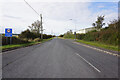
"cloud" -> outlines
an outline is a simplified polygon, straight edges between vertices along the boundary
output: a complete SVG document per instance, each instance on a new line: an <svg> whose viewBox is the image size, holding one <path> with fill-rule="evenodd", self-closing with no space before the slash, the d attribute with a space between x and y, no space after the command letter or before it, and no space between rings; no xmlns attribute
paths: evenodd
<svg viewBox="0 0 120 80"><path fill-rule="evenodd" d="M5 17L15 19L21 19L21 17L17 17L8 15L3 15L3 17Z"/></svg>
<svg viewBox="0 0 120 80"><path fill-rule="evenodd" d="M99 8L104 8L106 6L101 5L99 6L97 7Z"/></svg>
<svg viewBox="0 0 120 80"><path fill-rule="evenodd" d="M82 23L82 19L88 18L87 17L89 14L90 13L88 9L87 10L87 5L90 5L87 3L60 3L56 2L54 3L29 3L31 4L33 8L35 8L38 12L43 14L44 27L48 30L49 29L49 33L53 28L56 33L62 31L60 32L65 31L64 28L68 26L67 25L72 26L70 25L69 24L70 23L74 23L74 21L69 21L70 18L75 19L75 20L80 18L80 20ZM27 28L28 24L29 26L30 24L40 18L39 17L39 16L34 13L34 11L32 11L25 3L13 2L15 3L11 3L6 6L8 7L4 6L3 9L2 14L6 14L7 15L6 19L5 17L1 17L4 18L1 20L5 21L0 25L5 26L14 26L15 31L19 32L21 31L15 30L18 28L19 30L24 29L22 28ZM17 17L14 16L18 16L22 19L18 20L20 19L16 20L11 19L13 18L17 18ZM50 30L49 27L50 25L51 27L51 28ZM48 22L46 21L44 20L48 20ZM66 26L63 25L67 24ZM88 15L86 14L87 12L88 14ZM11 18L8 17L13 17ZM20 26L20 29L19 28Z"/></svg>
<svg viewBox="0 0 120 80"><path fill-rule="evenodd" d="M119 0L92 0L92 2L119 2Z"/></svg>
<svg viewBox="0 0 120 80"><path fill-rule="evenodd" d="M105 18L106 21L104 22L108 22L108 21L116 18L117 13L112 10L103 10L96 12L94 11L93 13L89 8L89 7L91 3L90 2L86 3L88 2L32 2L28 3L39 13L42 13L43 15L43 24L45 31L45 33L49 33L50 34L52 30L56 35L57 35L65 32L70 29L73 29L74 32L75 25L78 30L84 28L91 27L93 22L95 22L96 19L98 15L103 15L107 16ZM40 15L39 17L25 2L6 2L2 3L2 15L0 15L0 16L2 19L2 23L0 25L1 26L3 27L2 32L4 32L4 28L9 27L13 28L13 29L15 33L19 33L24 30L28 28L28 26L32 24L35 21L39 19L40 19ZM74 19L72 21L68 20L70 19ZM30 2L28 0L26 1ZM7 4L7 6L4 5Z"/></svg>
<svg viewBox="0 0 120 80"><path fill-rule="evenodd" d="M89 2L93 0L27 0L25 1L32 2ZM0 2L23 2L25 0L1 0Z"/></svg>
<svg viewBox="0 0 120 80"><path fill-rule="evenodd" d="M99 12L93 14L93 17L96 17L97 20L97 16L100 15L105 15L105 21L103 22L108 23L110 23L108 22L115 20L113 19L118 19L118 13L113 11L114 10L103 10ZM106 24L106 26L107 26L107 25Z"/></svg>
<svg viewBox="0 0 120 80"><path fill-rule="evenodd" d="M32 2L119 2L119 0L27 0L25 1ZM23 2L25 0L0 0L0 2Z"/></svg>
<svg viewBox="0 0 120 80"><path fill-rule="evenodd" d="M53 32L58 34L59 32L59 34L62 33L66 32L66 28L67 30L72 29L74 28L74 23L72 23L69 21L63 21L51 20L47 19L44 24L44 28L46 29L45 32L49 32L53 31Z"/></svg>

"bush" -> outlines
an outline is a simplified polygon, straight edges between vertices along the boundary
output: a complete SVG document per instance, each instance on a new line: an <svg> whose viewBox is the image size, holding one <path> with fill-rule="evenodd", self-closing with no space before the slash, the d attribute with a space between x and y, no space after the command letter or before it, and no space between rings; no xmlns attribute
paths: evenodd
<svg viewBox="0 0 120 80"><path fill-rule="evenodd" d="M78 39L82 40L83 38L84 40L85 34L76 34L77 38Z"/></svg>
<svg viewBox="0 0 120 80"><path fill-rule="evenodd" d="M64 34L63 38L64 37L65 38L69 38L74 39L75 37L75 35L73 34Z"/></svg>
<svg viewBox="0 0 120 80"><path fill-rule="evenodd" d="M35 38L34 41L36 42L40 42L42 40L39 38Z"/></svg>
<svg viewBox="0 0 120 80"><path fill-rule="evenodd" d="M19 38L13 37L12 38L12 44L17 44L28 43L28 40L23 40ZM2 36L2 45L6 45L10 44L10 38L8 36L8 38L4 36Z"/></svg>
<svg viewBox="0 0 120 80"><path fill-rule="evenodd" d="M120 23L120 18L117 22L117 20L112 21L108 26L108 27L103 28L99 31L94 30L89 32L85 34L77 34L77 39L88 41L96 41L107 44L116 45L120 44L120 35L119 30L120 32L120 25L119 27ZM73 32L69 31L68 32L64 34L64 38L74 38L75 36L71 33Z"/></svg>
<svg viewBox="0 0 120 80"><path fill-rule="evenodd" d="M27 40L30 42L31 42L34 40L32 39Z"/></svg>
<svg viewBox="0 0 120 80"><path fill-rule="evenodd" d="M89 41L95 41L94 33L87 33L84 38L84 40Z"/></svg>
<svg viewBox="0 0 120 80"><path fill-rule="evenodd" d="M40 37L40 34L34 33L35 32L30 32L30 30L26 29L28 30L23 31L19 36L21 38L34 39Z"/></svg>
<svg viewBox="0 0 120 80"><path fill-rule="evenodd" d="M109 26L102 29L100 30L102 31L95 32L97 31L92 31L85 34L83 38L81 33L81 35L78 35L78 39L82 39L86 41L97 41L108 44L117 45L118 45L118 40L119 42L118 35L118 24L116 24L120 22L120 21L116 22L115 21L110 24L109 25Z"/></svg>
<svg viewBox="0 0 120 80"><path fill-rule="evenodd" d="M62 35L59 35L59 37L63 37L65 35L60 34Z"/></svg>
<svg viewBox="0 0 120 80"><path fill-rule="evenodd" d="M34 40L36 38L40 38L41 36L42 35L34 32L31 32L31 31L27 29L27 30L24 31L18 36L23 39L25 38L29 40L29 39L33 39ZM53 38L52 37L54 36L50 35L43 34L43 39Z"/></svg>
<svg viewBox="0 0 120 80"><path fill-rule="evenodd" d="M43 39L53 38L52 37L54 36L50 35L43 34Z"/></svg>

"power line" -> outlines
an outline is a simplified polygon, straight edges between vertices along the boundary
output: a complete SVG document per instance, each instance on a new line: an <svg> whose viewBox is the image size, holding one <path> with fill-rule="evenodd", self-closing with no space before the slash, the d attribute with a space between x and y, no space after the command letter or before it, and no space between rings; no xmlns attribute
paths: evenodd
<svg viewBox="0 0 120 80"><path fill-rule="evenodd" d="M38 12L29 4L27 4L29 3L24 0L29 7L32 8L33 11L36 11L34 12L40 16Z"/></svg>
<svg viewBox="0 0 120 80"><path fill-rule="evenodd" d="M41 39L43 39L43 32L42 19L42 14L40 14L29 4L28 3L28 2L24 0L29 7L38 15L40 16L41 22Z"/></svg>

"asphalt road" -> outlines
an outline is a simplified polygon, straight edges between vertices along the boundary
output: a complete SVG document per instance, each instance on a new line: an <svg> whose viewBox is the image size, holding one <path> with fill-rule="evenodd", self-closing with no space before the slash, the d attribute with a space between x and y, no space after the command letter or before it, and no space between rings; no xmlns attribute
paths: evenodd
<svg viewBox="0 0 120 80"><path fill-rule="evenodd" d="M3 67L2 73L2 77L5 78L117 78L118 76L118 57L107 54L103 52L96 51L96 50L79 45L75 44L73 40L65 40L56 38L52 40L41 44L23 48L18 49L10 51L4 52L2 55L3 59L3 63L2 67Z"/></svg>

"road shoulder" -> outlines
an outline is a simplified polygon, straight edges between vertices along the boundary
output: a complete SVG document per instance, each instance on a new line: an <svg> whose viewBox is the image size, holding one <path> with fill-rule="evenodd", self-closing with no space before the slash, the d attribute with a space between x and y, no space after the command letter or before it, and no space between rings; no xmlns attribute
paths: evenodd
<svg viewBox="0 0 120 80"><path fill-rule="evenodd" d="M83 46L89 48L102 52L107 54L115 56L120 57L119 52L117 51L112 50L103 48L101 47L99 47L87 44L80 42L76 41L72 39L58 38L61 39L68 40L73 42L75 44Z"/></svg>

